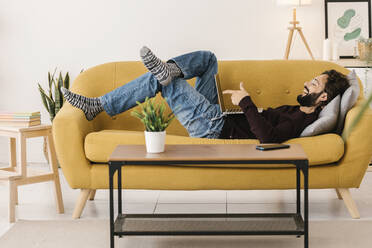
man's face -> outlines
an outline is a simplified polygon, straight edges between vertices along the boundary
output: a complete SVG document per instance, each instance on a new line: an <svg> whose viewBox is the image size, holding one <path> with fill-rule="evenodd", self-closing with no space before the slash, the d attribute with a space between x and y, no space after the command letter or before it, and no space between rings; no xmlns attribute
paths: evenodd
<svg viewBox="0 0 372 248"><path fill-rule="evenodd" d="M324 74L322 74L309 81L305 82L304 85L304 90L302 94L297 96L297 100L301 106L303 106L310 107L319 105L321 102L327 100L327 93L324 92L325 84L327 83L328 75Z"/></svg>

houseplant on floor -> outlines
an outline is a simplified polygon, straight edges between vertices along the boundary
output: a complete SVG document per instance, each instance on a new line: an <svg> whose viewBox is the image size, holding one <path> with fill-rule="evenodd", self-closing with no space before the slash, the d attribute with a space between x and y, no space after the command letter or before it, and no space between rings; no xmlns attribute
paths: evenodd
<svg viewBox="0 0 372 248"><path fill-rule="evenodd" d="M65 101L65 100L61 91L62 86L68 89L70 80L68 71L63 78L62 73L63 72L59 72L58 78L55 78L56 68L53 73L48 72L48 82L49 90L47 94L38 82L38 87L41 97L43 104L47 110L49 114L51 123L58 112L62 107ZM43 146L44 156L49 164L48 155L46 137L44 137L44 148Z"/></svg>
<svg viewBox="0 0 372 248"><path fill-rule="evenodd" d="M166 129L175 117L174 113L172 112L167 115L164 112L166 107L163 101L161 104L154 103L154 100L150 100L147 96L143 105L139 102L136 103L141 107L141 111L133 110L131 113L132 116L139 118L145 127L145 135L146 149L148 153L159 153L164 152L165 144Z"/></svg>

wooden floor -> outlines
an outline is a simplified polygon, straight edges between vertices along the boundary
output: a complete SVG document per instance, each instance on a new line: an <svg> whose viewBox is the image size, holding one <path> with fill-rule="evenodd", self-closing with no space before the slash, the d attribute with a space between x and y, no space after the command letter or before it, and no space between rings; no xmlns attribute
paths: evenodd
<svg viewBox="0 0 372 248"><path fill-rule="evenodd" d="M256 190L246 191L224 191L220 190L210 191L160 191L138 190L124 190L124 211L130 213L239 213L276 212L295 212L295 190L278 190L260 191ZM71 189L68 185L60 169L59 171L61 180L62 192L65 208L65 214L58 214L56 210L52 186L48 183L41 183L19 187L19 204L17 208L17 218L25 220L47 220L62 219L71 220L74 207L80 191ZM335 190L309 190L309 216L310 220L320 220L351 219L343 201L338 199ZM359 189L350 189L360 213L362 219L353 221L372 220L372 173L368 171ZM94 201L88 201L82 215L86 219L109 219L108 190L98 190ZM0 236L12 226L8 222L8 188L0 184ZM47 164L30 164L34 168L39 170L48 169Z"/></svg>

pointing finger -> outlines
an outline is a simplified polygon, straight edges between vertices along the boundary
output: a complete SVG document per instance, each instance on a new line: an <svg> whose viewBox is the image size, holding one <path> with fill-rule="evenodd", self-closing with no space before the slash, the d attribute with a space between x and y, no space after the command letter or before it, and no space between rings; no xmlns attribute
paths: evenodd
<svg viewBox="0 0 372 248"><path fill-rule="evenodd" d="M224 89L223 94L233 94L234 92L234 90L225 90Z"/></svg>
<svg viewBox="0 0 372 248"><path fill-rule="evenodd" d="M244 87L243 82L240 82L240 89L245 91Z"/></svg>

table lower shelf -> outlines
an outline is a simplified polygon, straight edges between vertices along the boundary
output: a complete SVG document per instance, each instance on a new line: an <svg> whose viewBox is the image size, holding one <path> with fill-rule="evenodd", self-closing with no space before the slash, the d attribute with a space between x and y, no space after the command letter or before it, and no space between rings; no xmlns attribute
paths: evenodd
<svg viewBox="0 0 372 248"><path fill-rule="evenodd" d="M122 214L118 216L114 224L114 235L204 235L295 235L304 235L304 223L301 215L294 213L261 213L259 214Z"/></svg>

